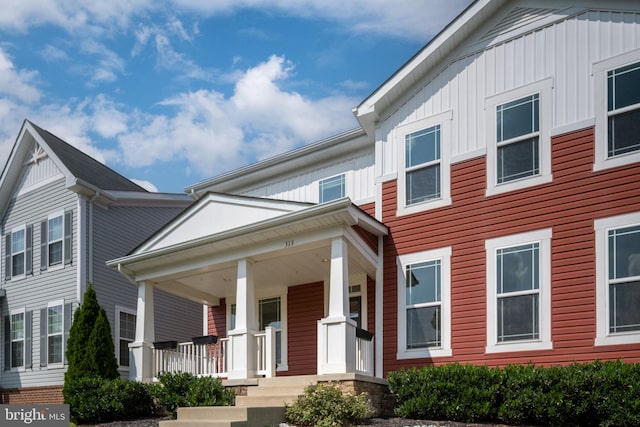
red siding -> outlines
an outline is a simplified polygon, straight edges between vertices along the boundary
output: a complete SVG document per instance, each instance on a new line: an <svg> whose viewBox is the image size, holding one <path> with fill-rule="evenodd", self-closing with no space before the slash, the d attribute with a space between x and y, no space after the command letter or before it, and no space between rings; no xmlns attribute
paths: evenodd
<svg viewBox="0 0 640 427"><path fill-rule="evenodd" d="M285 372L279 372L278 375L309 375L317 373L317 323L324 315L324 297L323 282L295 286L288 289L287 301L288 329L288 364L289 370Z"/></svg>
<svg viewBox="0 0 640 427"><path fill-rule="evenodd" d="M208 308L208 333L211 335L215 335L221 338L226 337L226 300L221 298L219 306L212 306Z"/></svg>
<svg viewBox="0 0 640 427"><path fill-rule="evenodd" d="M486 178L486 163L484 157L452 165L451 174L452 206L396 218L396 181L383 184L383 221L391 230L390 236L385 238L384 295L384 367L386 372L405 366L452 362L487 364L493 366L513 363L563 364L579 361L605 360L623 358L629 361L640 361L640 345L595 347L595 248L594 219L608 217L640 210L640 163L593 173L594 137L592 128L552 138L552 183L485 198ZM485 354L486 339L485 240L545 228L552 228L551 257L551 313L553 350L495 354ZM453 357L404 361L396 361L397 337L397 298L396 256L452 245L452 339Z"/></svg>

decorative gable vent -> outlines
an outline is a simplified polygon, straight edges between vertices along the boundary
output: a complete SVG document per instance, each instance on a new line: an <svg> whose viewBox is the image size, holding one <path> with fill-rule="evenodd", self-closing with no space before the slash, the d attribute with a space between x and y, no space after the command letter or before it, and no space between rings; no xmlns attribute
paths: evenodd
<svg viewBox="0 0 640 427"><path fill-rule="evenodd" d="M26 156L18 185L18 195L20 195L37 188L50 182L55 179L62 177L62 174L53 161L39 144L34 144L28 155Z"/></svg>
<svg viewBox="0 0 640 427"><path fill-rule="evenodd" d="M549 16L557 12L557 9L547 8L543 9L539 8L532 8L516 7L499 22L490 29L482 38L482 40L489 40L501 35L522 27L531 23Z"/></svg>

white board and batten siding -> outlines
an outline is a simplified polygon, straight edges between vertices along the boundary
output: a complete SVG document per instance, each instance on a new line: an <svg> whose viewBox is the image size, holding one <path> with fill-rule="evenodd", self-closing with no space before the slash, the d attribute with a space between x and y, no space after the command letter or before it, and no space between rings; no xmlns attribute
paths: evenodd
<svg viewBox="0 0 640 427"><path fill-rule="evenodd" d="M4 235L15 227L33 225L33 274L27 277L5 280L3 258L1 281L7 297L2 300L3 323L4 316L17 309L24 309L32 312L32 369L4 371L4 341L0 367L3 371L0 380L0 387L7 388L54 385L62 384L64 377L64 370L61 365L49 367L40 367L40 336L41 310L46 308L48 303L63 300L65 304L73 303L73 309L77 307L76 300L77 278L77 250L76 227L72 240L72 263L59 268L52 268L44 271L40 271L40 223L46 220L49 214L65 211L71 211L73 224L77 223L77 196L66 189L64 177L59 174L57 180L48 179L45 185L30 185L27 191L17 191L18 196L10 202L3 219L2 240L2 254L6 253ZM1 332L4 334L4 323Z"/></svg>
<svg viewBox="0 0 640 427"><path fill-rule="evenodd" d="M361 150L346 157L336 158L334 162L320 164L315 166L309 164L307 168L295 173L280 175L272 180L247 188L239 189L239 193L248 196L270 198L291 201L313 203L319 203L319 184L322 180L344 174L345 178L345 196L349 197L356 204L370 203L374 199L374 156L372 150ZM314 159L310 159L311 164Z"/></svg>
<svg viewBox="0 0 640 427"><path fill-rule="evenodd" d="M552 135L594 125L594 93L593 64L629 51L640 48L640 13L623 12L607 9L623 2L591 2L588 9L575 7L564 1L540 3L521 1L493 20L487 22L468 40L412 89L407 96L387 111L381 113L381 119L376 128L377 176L392 177L397 173L398 153L396 130L400 126L447 112L452 112L451 143L449 148L452 163L486 154L487 117L486 104L487 98L548 79L552 80Z"/></svg>
<svg viewBox="0 0 640 427"><path fill-rule="evenodd" d="M106 266L105 262L125 255L181 212L182 208L176 207L154 206L111 206L107 209L92 207L94 220L93 229L93 283L101 305L105 308L111 325L116 325L116 307L136 312L138 288L116 271ZM155 295L155 327L156 341L170 340L187 341L193 337L202 335L203 325L202 305L156 290ZM117 337L114 326L112 332L115 341Z"/></svg>

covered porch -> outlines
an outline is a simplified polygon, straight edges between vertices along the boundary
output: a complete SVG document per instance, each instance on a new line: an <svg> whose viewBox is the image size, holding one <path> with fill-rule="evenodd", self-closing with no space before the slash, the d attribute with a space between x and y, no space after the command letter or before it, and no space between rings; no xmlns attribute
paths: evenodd
<svg viewBox="0 0 640 427"><path fill-rule="evenodd" d="M346 199L315 205L210 193L205 196L128 256L107 263L127 276L138 289L138 299L135 340L130 346L130 378L142 381L152 381L159 372L181 371L236 380L287 375L355 374L382 377L382 239L388 232L387 228ZM205 304L208 321L202 335L187 342L156 341L153 318L164 315L154 308L153 294L154 288Z"/></svg>

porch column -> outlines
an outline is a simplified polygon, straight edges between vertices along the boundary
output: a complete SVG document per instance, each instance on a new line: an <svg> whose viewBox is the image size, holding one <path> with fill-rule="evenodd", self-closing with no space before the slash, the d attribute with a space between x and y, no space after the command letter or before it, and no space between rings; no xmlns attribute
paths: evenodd
<svg viewBox="0 0 640 427"><path fill-rule="evenodd" d="M355 372L355 333L356 323L349 318L348 248L346 240L342 237L331 240L331 258L329 288L329 302L328 317L321 319L318 323L318 374L341 373L350 373Z"/></svg>
<svg viewBox="0 0 640 427"><path fill-rule="evenodd" d="M236 324L234 330L229 331L230 349L229 347L230 359L228 365L228 379L242 379L255 377L257 359L256 358L254 336L257 330L254 287L253 266L252 261L245 259L240 259L237 265L236 306Z"/></svg>
<svg viewBox="0 0 640 427"><path fill-rule="evenodd" d="M152 285L144 282L138 282L138 293L136 323L135 341L129 344L130 358L130 371L129 375L130 379L145 382L151 382L155 374L152 346L155 339L154 322L154 289Z"/></svg>

